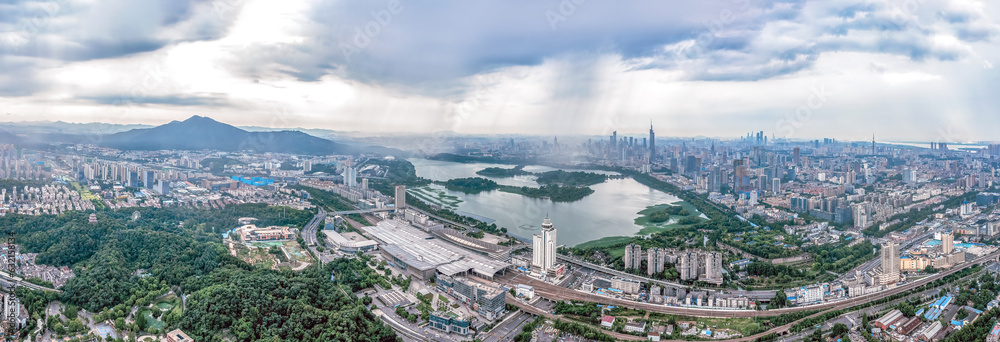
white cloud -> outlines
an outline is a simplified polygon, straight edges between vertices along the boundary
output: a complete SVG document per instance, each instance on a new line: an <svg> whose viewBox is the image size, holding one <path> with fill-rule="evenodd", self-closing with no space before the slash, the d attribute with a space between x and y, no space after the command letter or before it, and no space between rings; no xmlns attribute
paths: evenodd
<svg viewBox="0 0 1000 342"><path fill-rule="evenodd" d="M905 138L927 137L941 124L957 126L966 121L1000 122L988 109L1000 105L1000 100L982 88L992 86L1000 4L974 0L924 1L915 7L901 7L896 1L763 1L744 8L742 1L672 5L654 1L618 6L586 1L553 30L544 13L558 5L557 1L443 5L404 1L401 8L355 56L345 60L341 43L351 43L358 29L376 21L389 2L220 0L204 2L95 2L66 0L37 33L28 35L20 50L0 50L0 105L5 107L6 120L108 121L160 123L197 114L246 125L319 127L350 131L423 131L452 130L465 133L602 134L610 129L639 133L652 118L663 136L733 136L760 130L782 135L779 126L805 104L818 87L834 94L795 128L795 137L865 137L875 130ZM41 5L32 2L2 6L18 16L0 23L9 37ZM969 125L961 130L971 137L987 137L986 125Z"/></svg>

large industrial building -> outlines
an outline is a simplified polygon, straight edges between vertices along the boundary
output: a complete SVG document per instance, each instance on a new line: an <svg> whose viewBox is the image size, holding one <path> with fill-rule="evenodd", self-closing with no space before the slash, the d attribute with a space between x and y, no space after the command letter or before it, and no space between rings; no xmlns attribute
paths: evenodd
<svg viewBox="0 0 1000 342"><path fill-rule="evenodd" d="M378 245L378 243L374 241L365 239L356 233L349 233L341 234L335 231L326 231L325 233L328 244L345 253L350 253L365 252L376 249Z"/></svg>
<svg viewBox="0 0 1000 342"><path fill-rule="evenodd" d="M396 220L382 220L377 225L361 228L365 232L379 241L381 254L394 266L404 270L418 279L427 280L439 273L446 276L453 276L471 273L483 278L491 279L499 273L505 272L512 264L495 260L488 257L444 241L405 222Z"/></svg>

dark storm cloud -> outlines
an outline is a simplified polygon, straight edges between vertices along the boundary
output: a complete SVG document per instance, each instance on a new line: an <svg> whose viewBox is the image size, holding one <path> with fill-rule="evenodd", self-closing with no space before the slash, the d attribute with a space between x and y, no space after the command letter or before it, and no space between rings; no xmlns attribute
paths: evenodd
<svg viewBox="0 0 1000 342"><path fill-rule="evenodd" d="M194 14L194 5L203 1L187 0L149 0L141 1L113 0L84 3L70 0L28 1L7 1L0 5L4 15L0 16L0 32L4 33L7 41L0 43L6 45L0 52L2 54L70 61L114 58L143 52L154 51L172 43L216 38L224 32L227 20L221 17L199 23L184 32L182 37L170 37L163 34L166 29L188 19Z"/></svg>
<svg viewBox="0 0 1000 342"><path fill-rule="evenodd" d="M636 60L633 69L663 68L684 70L687 79L714 81L751 81L791 74L811 67L822 53L848 51L896 54L916 60L957 60L967 53L957 47L932 45L934 19L906 20L891 3L840 1L819 13L804 13L807 1L656 1L622 2L572 1L440 2L351 0L324 2L315 7L303 43L252 47L231 66L239 74L250 77L264 73L270 62L288 66L281 71L310 83L330 74L357 81L435 96L447 96L463 90L463 78L512 66L536 66L552 59L578 59L581 54L620 55L625 61ZM958 38L967 42L992 39L995 25L976 25L978 14L953 11L939 17L952 25ZM762 29L777 22L798 26L788 37L770 35ZM801 43L782 47L774 43L790 37ZM694 42L676 51L664 51L668 47L685 42Z"/></svg>

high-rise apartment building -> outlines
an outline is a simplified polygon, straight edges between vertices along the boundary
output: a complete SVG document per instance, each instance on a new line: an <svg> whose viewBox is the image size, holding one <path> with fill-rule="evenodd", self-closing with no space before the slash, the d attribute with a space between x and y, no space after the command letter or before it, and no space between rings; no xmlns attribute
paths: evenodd
<svg viewBox="0 0 1000 342"><path fill-rule="evenodd" d="M721 254L716 252L704 253L705 265L705 279L709 281L716 281L721 283L723 278L722 273L722 260L723 258Z"/></svg>
<svg viewBox="0 0 1000 342"><path fill-rule="evenodd" d="M953 250L953 236L951 232L947 232L949 233L944 233L941 238L942 240L942 253L948 255L946 254L950 254Z"/></svg>
<svg viewBox="0 0 1000 342"><path fill-rule="evenodd" d="M894 283L899 280L900 270L900 262L898 245L894 241L889 241L882 245L882 249L880 254L882 266L881 283L886 284Z"/></svg>
<svg viewBox="0 0 1000 342"><path fill-rule="evenodd" d="M155 183L154 181L155 175L155 171L153 170L145 170L142 175L142 179L143 187L150 189L152 189Z"/></svg>
<svg viewBox="0 0 1000 342"><path fill-rule="evenodd" d="M647 255L647 275L651 276L654 274L661 273L664 271L664 267L666 256L666 250L659 248L653 248L648 250Z"/></svg>
<svg viewBox="0 0 1000 342"><path fill-rule="evenodd" d="M678 256L677 269L681 280L694 280L698 278L698 254L691 252L683 252Z"/></svg>
<svg viewBox="0 0 1000 342"><path fill-rule="evenodd" d="M628 245L625 249L625 253L623 257L624 264L626 269L637 269L641 267L642 253L642 247L633 243Z"/></svg>
<svg viewBox="0 0 1000 342"><path fill-rule="evenodd" d="M406 189L405 185L397 185L395 188L395 211L398 212L406 208Z"/></svg>

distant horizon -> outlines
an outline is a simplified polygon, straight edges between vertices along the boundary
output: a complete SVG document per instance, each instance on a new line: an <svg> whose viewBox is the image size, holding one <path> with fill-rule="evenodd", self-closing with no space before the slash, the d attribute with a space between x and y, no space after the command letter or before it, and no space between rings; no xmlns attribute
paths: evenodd
<svg viewBox="0 0 1000 342"><path fill-rule="evenodd" d="M494 134L467 134L449 131L429 132L390 132L368 131L341 131L324 128L298 127L272 127L253 125L246 125L234 124L201 114L196 114L185 118L173 119L160 124L100 122L96 121L86 122L76 122L64 120L6 121L0 121L0 125L7 124L36 124L40 125L61 123L79 125L92 125L99 124L126 126L143 126L136 129L156 127L170 123L183 121L195 117L202 117L239 128L254 128L280 130L322 130L340 134L353 134L355 138L374 137L383 134L401 134L409 136L424 136L444 133L458 137L498 138L513 137L538 138L555 137L584 138L606 138L611 135L593 134L561 134L551 135L502 133ZM971 141L946 141L895 139L880 139L876 138L876 144L929 144L933 142L942 142L950 144L967 145L974 145L995 143L1000 140L994 141L987 140ZM688 139L708 139L724 141L736 141L746 136L707 136L703 135L689 136L664 136L657 133L657 139L677 140ZM822 137L791 139L778 138L779 141L785 141L807 143L825 139L831 137ZM632 133L628 132L618 132L619 136L627 137L642 136L648 136L648 131ZM831 138L843 143L870 143L870 140L846 140ZM774 141L768 136L768 140Z"/></svg>

